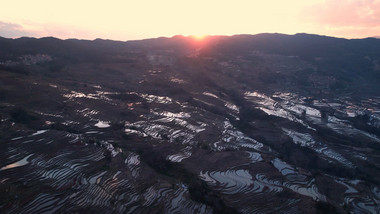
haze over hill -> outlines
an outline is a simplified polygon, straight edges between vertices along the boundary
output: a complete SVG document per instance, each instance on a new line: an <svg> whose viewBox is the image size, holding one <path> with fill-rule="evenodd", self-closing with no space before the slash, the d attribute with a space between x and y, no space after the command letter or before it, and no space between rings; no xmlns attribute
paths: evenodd
<svg viewBox="0 0 380 214"><path fill-rule="evenodd" d="M239 213L380 213L380 71L380 40L375 38L357 39L346 39L307 34L249 34L231 36L209 36L202 38L179 36L130 41L59 39L51 37L41 38L0 39L0 213Z"/></svg>

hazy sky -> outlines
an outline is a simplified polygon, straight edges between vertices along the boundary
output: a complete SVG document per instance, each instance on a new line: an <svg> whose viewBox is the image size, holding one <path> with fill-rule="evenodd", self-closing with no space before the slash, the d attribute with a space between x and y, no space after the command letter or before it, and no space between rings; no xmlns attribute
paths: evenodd
<svg viewBox="0 0 380 214"><path fill-rule="evenodd" d="M374 36L380 36L380 0L227 0L108 0L2 0L0 10L0 36L13 38L24 36L42 37L51 36L62 38L73 38L92 39L99 38L119 40L126 40L179 35L221 35L269 33L276 32L290 34L302 32L349 38L360 38Z"/></svg>

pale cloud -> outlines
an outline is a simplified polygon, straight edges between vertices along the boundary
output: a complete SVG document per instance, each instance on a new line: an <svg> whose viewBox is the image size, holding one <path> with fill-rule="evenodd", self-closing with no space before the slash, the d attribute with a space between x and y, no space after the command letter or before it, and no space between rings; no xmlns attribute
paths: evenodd
<svg viewBox="0 0 380 214"><path fill-rule="evenodd" d="M38 36L38 34L36 34L26 29L22 26L19 24L11 23L0 21L0 36L9 38L13 38L25 36Z"/></svg>
<svg viewBox="0 0 380 214"><path fill-rule="evenodd" d="M15 23L5 22L0 20L0 36L9 38L30 37L35 37L39 38L44 37L49 37L51 36L63 39L72 38L79 38L96 39L96 33L90 30L84 28L80 29L76 27L62 25L46 24L41 24L29 21L25 21L20 23Z"/></svg>
<svg viewBox="0 0 380 214"><path fill-rule="evenodd" d="M326 0L325 2L313 5L308 7L304 10L303 15L308 22L313 22L319 24L323 26L336 27L338 28L343 27L349 28L356 27L359 29L365 30L366 27L371 28L375 28L380 27L380 0Z"/></svg>
<svg viewBox="0 0 380 214"><path fill-rule="evenodd" d="M320 33L323 34L328 35L332 35L337 37L354 38L364 38L369 37L380 36L380 26L371 27L357 26L343 26L339 27L335 26L334 27L324 26L326 27L321 27Z"/></svg>

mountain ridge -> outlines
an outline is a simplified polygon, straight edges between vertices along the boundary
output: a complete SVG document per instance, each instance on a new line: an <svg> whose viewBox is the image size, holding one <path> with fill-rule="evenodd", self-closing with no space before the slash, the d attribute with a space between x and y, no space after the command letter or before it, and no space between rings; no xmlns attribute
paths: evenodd
<svg viewBox="0 0 380 214"><path fill-rule="evenodd" d="M224 49L236 51L244 51L257 50L276 54L291 55L295 55L307 57L320 57L317 55L324 55L328 54L335 55L350 51L356 52L374 54L378 56L377 51L380 47L380 41L372 38L358 39L346 39L310 34L301 33L293 35L264 33L255 35L245 34L229 36L207 36L199 41L190 36L187 37L183 36L163 37L139 40L123 41L106 40L102 39L88 40L69 39L63 40L52 37L37 38L25 37L16 39L0 38L0 44L3 48L0 51L3 55L7 52L29 52L42 51L49 52L70 50L81 51L92 51L96 50L101 51L123 51L124 48L160 48L164 49L170 48L186 50L193 49L194 47L201 48L213 46L216 50L221 51ZM61 46L63 50L59 50Z"/></svg>

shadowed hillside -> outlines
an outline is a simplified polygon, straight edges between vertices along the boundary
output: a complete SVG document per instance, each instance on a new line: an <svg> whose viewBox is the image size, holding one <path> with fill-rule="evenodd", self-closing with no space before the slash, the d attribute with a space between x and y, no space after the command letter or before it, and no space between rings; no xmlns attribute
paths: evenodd
<svg viewBox="0 0 380 214"><path fill-rule="evenodd" d="M380 40L374 38L351 40L307 34L286 35L280 34L259 34L257 35L211 36L202 39L180 36L124 42L98 39L93 41L72 39L40 38L0 39L0 213L76 213L332 213L380 213L380 185L380 101Z"/></svg>

